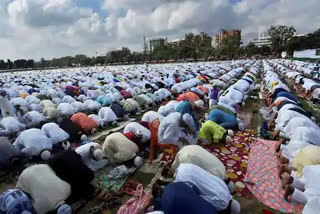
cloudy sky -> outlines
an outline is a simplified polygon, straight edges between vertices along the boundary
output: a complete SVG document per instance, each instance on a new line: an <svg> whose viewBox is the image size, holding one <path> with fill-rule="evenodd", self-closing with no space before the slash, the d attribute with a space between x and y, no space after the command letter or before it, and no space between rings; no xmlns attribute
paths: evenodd
<svg viewBox="0 0 320 214"><path fill-rule="evenodd" d="M254 37L259 32L263 32L272 24L278 24L293 25L299 33L307 33L320 28L320 0L180 0L0 0L0 59L33 58L37 60L43 57L47 59L80 53L94 56L97 51L100 55L107 51L126 46L133 50L142 50L143 44L143 36L150 37L166 36L169 40L182 38L186 32L206 32L210 35L214 35L220 28L242 28L242 35L245 42Z"/></svg>

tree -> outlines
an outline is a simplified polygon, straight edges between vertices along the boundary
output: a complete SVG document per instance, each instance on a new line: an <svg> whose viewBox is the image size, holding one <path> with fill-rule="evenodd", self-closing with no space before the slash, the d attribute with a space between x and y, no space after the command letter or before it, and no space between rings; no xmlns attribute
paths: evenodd
<svg viewBox="0 0 320 214"><path fill-rule="evenodd" d="M240 46L240 41L238 37L236 36L231 36L224 38L219 46L217 51L220 56L223 55L229 58L233 58L237 56L239 54Z"/></svg>
<svg viewBox="0 0 320 214"><path fill-rule="evenodd" d="M2 70L6 69L6 64L4 60L0 60L0 69Z"/></svg>
<svg viewBox="0 0 320 214"><path fill-rule="evenodd" d="M12 68L13 70L14 65L12 61L8 59L7 58L6 68L11 70Z"/></svg>
<svg viewBox="0 0 320 214"><path fill-rule="evenodd" d="M292 39L296 31L293 26L289 27L284 25L279 25L275 26L271 26L268 32L271 37L272 46L272 50L276 52L277 53L277 57L280 57L281 54L285 49L289 40Z"/></svg>

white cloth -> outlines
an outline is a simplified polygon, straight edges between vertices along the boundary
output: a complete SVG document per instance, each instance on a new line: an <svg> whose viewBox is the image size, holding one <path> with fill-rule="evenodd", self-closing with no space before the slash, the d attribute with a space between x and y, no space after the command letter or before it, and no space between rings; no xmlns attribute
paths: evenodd
<svg viewBox="0 0 320 214"><path fill-rule="evenodd" d="M303 170L304 179L305 183L305 189L304 194L306 197L308 201L310 201L315 198L320 197L320 184L318 180L319 179L314 179L320 177L320 165L312 165L308 166L305 166Z"/></svg>
<svg viewBox="0 0 320 214"><path fill-rule="evenodd" d="M89 110L91 112L99 110L101 108L101 104L95 101L91 100L86 100L84 103L86 110Z"/></svg>
<svg viewBox="0 0 320 214"><path fill-rule="evenodd" d="M175 110L177 105L180 103L176 101L170 101L170 102L165 105L166 106L162 106L158 109L158 113L164 116L164 117L167 116L172 113L176 112L176 110Z"/></svg>
<svg viewBox="0 0 320 214"><path fill-rule="evenodd" d="M289 159L289 161L293 160L295 156L299 153L300 150L307 146L312 145L304 141L294 140L290 140L288 144L282 147L282 154L285 158Z"/></svg>
<svg viewBox="0 0 320 214"><path fill-rule="evenodd" d="M13 145L22 152L30 156L36 156L40 155L42 151L47 150L51 150L52 148L52 140L46 136L44 132L39 129L38 129L32 128L34 129L29 129L24 131L18 136Z"/></svg>
<svg viewBox="0 0 320 214"><path fill-rule="evenodd" d="M107 164L107 160L102 159L104 160L97 161L93 159L91 154L90 153L90 149L92 146L96 149L102 149L100 145L100 144L93 142L92 143L88 143L77 148L77 149L74 151L80 155L84 164L93 171L97 171L99 169L103 167Z"/></svg>
<svg viewBox="0 0 320 214"><path fill-rule="evenodd" d="M141 131L143 136L141 141L144 143L145 143L151 139L151 134L150 130L149 130L143 126L136 122L132 122L128 124L127 124L124 129L124 133L129 133L131 132L136 133L137 131Z"/></svg>
<svg viewBox="0 0 320 214"><path fill-rule="evenodd" d="M283 127L287 125L289 121L293 118L297 118L299 117L308 119L306 118L309 118L295 111L289 110L285 110L283 111L279 111L278 114L277 119L275 121L277 130L281 130L281 127Z"/></svg>
<svg viewBox="0 0 320 214"><path fill-rule="evenodd" d="M76 102L76 100L72 97L68 95L67 95L63 97L62 101L65 103L69 103L70 104L74 102Z"/></svg>
<svg viewBox="0 0 320 214"><path fill-rule="evenodd" d="M31 128L32 127L36 127L40 126L41 123L45 121L46 121L46 119L43 115L36 111L31 111L29 112L23 116L23 121L27 126L27 127Z"/></svg>
<svg viewBox="0 0 320 214"><path fill-rule="evenodd" d="M199 167L195 165L191 164L181 164L177 169L175 182L186 182L186 184L191 183L197 187L200 193L200 197L207 201L211 204L219 211L225 210L227 208L232 197L227 186L224 181Z"/></svg>
<svg viewBox="0 0 320 214"><path fill-rule="evenodd" d="M181 114L176 112L174 113L172 113L165 117L160 124L158 131L158 139L160 143L165 143L174 144L180 147L181 145L181 143L179 141L180 136L182 131L182 129L180 126L180 120Z"/></svg>
<svg viewBox="0 0 320 214"><path fill-rule="evenodd" d="M44 100L40 102L40 105L44 108L50 107L54 107L55 109L56 105L50 100Z"/></svg>
<svg viewBox="0 0 320 214"><path fill-rule="evenodd" d="M291 140L303 141L311 144L320 146L320 140L319 142L320 136L320 128L304 127L297 127L291 137Z"/></svg>
<svg viewBox="0 0 320 214"><path fill-rule="evenodd" d="M67 116L71 116L76 113L76 110L75 109L71 104L67 103L62 103L58 105L57 110L63 115Z"/></svg>
<svg viewBox="0 0 320 214"><path fill-rule="evenodd" d="M17 183L17 187L31 196L34 209L39 214L45 214L51 211L55 211L60 205L64 204L66 199L70 196L71 192L71 188L69 184L59 178L51 168L47 165L43 164L38 165L30 166L22 172L19 178Z"/></svg>
<svg viewBox="0 0 320 214"><path fill-rule="evenodd" d="M42 101L36 97L32 95L30 95L26 97L25 100L30 104L38 104Z"/></svg>
<svg viewBox="0 0 320 214"><path fill-rule="evenodd" d="M179 166L181 164L187 163L197 165L211 174L218 177L223 180L227 179L226 178L226 171L225 167L221 161L215 156L200 146L198 145L187 145L189 146L184 146L177 154L173 163L172 167L175 171Z"/></svg>
<svg viewBox="0 0 320 214"><path fill-rule="evenodd" d="M10 134L14 134L20 131L25 129L26 127L27 126L21 123L20 123L16 117L5 117L0 121L0 125Z"/></svg>
<svg viewBox="0 0 320 214"><path fill-rule="evenodd" d="M285 137L290 139L292 135L295 131L296 128L305 126L306 127L319 128L312 120L306 117L295 117L291 119L287 124L281 131L283 131Z"/></svg>
<svg viewBox="0 0 320 214"><path fill-rule="evenodd" d="M149 111L147 112L146 112L143 116L141 120L142 121L150 123L154 120L157 119L159 119L161 122L164 118L165 117L160 114L154 111Z"/></svg>
<svg viewBox="0 0 320 214"><path fill-rule="evenodd" d="M117 118L117 117L110 107L103 107L99 110L98 115L105 123L112 122L118 119Z"/></svg>
<svg viewBox="0 0 320 214"><path fill-rule="evenodd" d="M69 135L69 134L62 129L55 123L48 123L44 125L43 125L41 129L46 135L47 137L51 139L52 143L53 144L54 144L68 140L70 136Z"/></svg>
<svg viewBox="0 0 320 214"><path fill-rule="evenodd" d="M315 198L309 201L304 207L302 211L302 214L315 214L319 213L320 207L320 197L316 197L318 198Z"/></svg>
<svg viewBox="0 0 320 214"><path fill-rule="evenodd" d="M138 146L133 142L131 141L121 133L120 132L116 132L116 133L111 134L108 136L106 138L103 145L103 150L105 155L111 163L119 163L121 162L130 160L134 158L139 150Z"/></svg>
<svg viewBox="0 0 320 214"><path fill-rule="evenodd" d="M0 95L0 105L1 113L3 117L3 118L11 116L15 116L15 113L13 111L13 105L8 101L7 97Z"/></svg>
<svg viewBox="0 0 320 214"><path fill-rule="evenodd" d="M86 110L86 107L84 103L77 101L73 102L71 104L74 108L76 112L82 112Z"/></svg>

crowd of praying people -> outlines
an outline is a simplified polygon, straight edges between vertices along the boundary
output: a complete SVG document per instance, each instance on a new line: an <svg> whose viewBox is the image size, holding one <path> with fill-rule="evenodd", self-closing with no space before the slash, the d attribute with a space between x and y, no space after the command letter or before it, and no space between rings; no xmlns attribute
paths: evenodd
<svg viewBox="0 0 320 214"><path fill-rule="evenodd" d="M270 117L266 126L269 132L271 138L280 137L277 153L280 162L279 169L279 174L282 186L285 190L284 198L288 201L293 201L305 205L303 213L317 213L319 209L319 203L320 197L319 186L315 178L320 172L319 163L320 165L320 149L319 145L320 132L320 128L312 114L304 109L299 100L290 89L282 80L282 77L286 78L290 76L290 79L285 79L289 82L294 81L297 75L304 75L295 71L288 67L283 67L282 62L276 61L264 62L264 63L264 97L267 105L269 106L268 113ZM297 86L293 84L293 89Z"/></svg>
<svg viewBox="0 0 320 214"><path fill-rule="evenodd" d="M213 154L204 149L205 145L231 144L235 131L244 131L244 125L237 115L249 95L256 87L256 76L264 69L264 96L271 119L266 125L271 137L281 137L279 149L279 159L282 164L279 169L283 186L286 190L285 198L306 204L315 203L312 199L317 198L316 183L310 180L310 176L320 171L316 165L320 155L317 143L319 128L311 114L302 108L298 100L281 80L276 71L285 74L280 61L242 60L233 62L155 65L149 66L125 66L67 69L0 74L0 108L1 112L0 129L0 170L7 173L20 166L25 166L19 177L15 188L9 189L0 195L0 213L36 213L40 214L49 213L68 214L73 212L72 205L80 200L91 200L99 190L92 184L96 172L107 166L117 167L138 168L147 162L148 156L156 159L158 155L152 156L153 133L151 127L156 120L160 124L155 134L157 143L174 147L177 152L173 161L162 169L161 176L152 186L151 196L143 213L186 214L200 213L205 214L221 213L232 214L240 214L240 203L232 197L237 188L228 176L224 164ZM126 124L121 131L111 132L101 144L94 141L92 137L106 128L122 123ZM142 114L141 120L129 119Z"/></svg>

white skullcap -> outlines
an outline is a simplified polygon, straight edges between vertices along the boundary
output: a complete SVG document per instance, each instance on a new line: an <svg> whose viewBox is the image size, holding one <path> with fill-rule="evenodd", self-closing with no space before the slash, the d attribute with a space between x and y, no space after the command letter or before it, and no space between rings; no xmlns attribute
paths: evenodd
<svg viewBox="0 0 320 214"><path fill-rule="evenodd" d="M80 140L83 141L87 140L89 138L84 134L82 135L81 136Z"/></svg>
<svg viewBox="0 0 320 214"><path fill-rule="evenodd" d="M229 129L228 132L228 136L232 137L234 134L233 130Z"/></svg>
<svg viewBox="0 0 320 214"><path fill-rule="evenodd" d="M93 155L96 160L98 161L102 160L104 155L103 156L103 151L101 149L97 149L95 150Z"/></svg>
<svg viewBox="0 0 320 214"><path fill-rule="evenodd" d="M226 139L226 144L230 144L232 142L232 138L229 136L227 136Z"/></svg>
<svg viewBox="0 0 320 214"><path fill-rule="evenodd" d="M48 160L51 156L51 152L47 150L43 151L40 155L40 156L42 160Z"/></svg>
<svg viewBox="0 0 320 214"><path fill-rule="evenodd" d="M64 204L60 206L57 211L57 214L71 214L72 212L72 210L70 206L66 204Z"/></svg>
<svg viewBox="0 0 320 214"><path fill-rule="evenodd" d="M68 141L66 141L62 143L62 148L63 146L64 150L68 150L68 149L70 146L70 142Z"/></svg>
<svg viewBox="0 0 320 214"><path fill-rule="evenodd" d="M143 137L143 133L140 131L136 131L135 134L136 137Z"/></svg>
<svg viewBox="0 0 320 214"><path fill-rule="evenodd" d="M204 102L202 100L198 100L194 102L196 106L200 107L201 108L205 107L204 106Z"/></svg>
<svg viewBox="0 0 320 214"><path fill-rule="evenodd" d="M187 113L188 114L184 114L183 117L184 122L188 125L188 126L193 128L194 126L194 121L191 115Z"/></svg>
<svg viewBox="0 0 320 214"><path fill-rule="evenodd" d="M136 156L134 160L134 164L137 168L138 167L142 166L143 162L142 158L138 156Z"/></svg>
<svg viewBox="0 0 320 214"><path fill-rule="evenodd" d="M238 201L233 199L232 198L231 209L231 214L240 214L241 208L241 207Z"/></svg>

